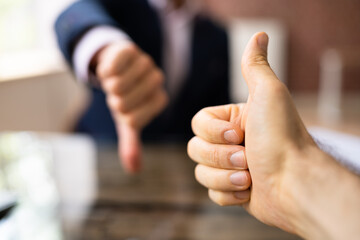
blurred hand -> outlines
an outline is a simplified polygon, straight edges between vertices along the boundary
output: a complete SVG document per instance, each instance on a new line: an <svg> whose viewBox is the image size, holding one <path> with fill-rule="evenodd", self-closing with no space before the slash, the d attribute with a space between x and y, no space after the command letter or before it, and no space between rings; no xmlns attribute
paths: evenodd
<svg viewBox="0 0 360 240"><path fill-rule="evenodd" d="M142 146L140 138L140 132L148 123L164 109L167 103L167 96L163 88L164 77L162 71L156 66L151 58L134 44L127 41L122 41L108 45L100 51L96 58L96 73L100 81L102 88L106 94L107 102L116 125L119 142L119 155L122 160L123 166L128 172L136 172L140 170L141 166L141 150Z"/></svg>
<svg viewBox="0 0 360 240"><path fill-rule="evenodd" d="M209 188L209 195L212 200L221 205L243 205L249 212L260 220L270 225L274 225L291 232L295 231L288 218L293 207L289 201L287 191L291 186L294 170L300 166L292 156L298 156L305 151L316 146L312 139L306 130L293 104L288 90L278 79L271 69L267 61L267 50L268 38L265 33L257 33L249 42L243 56L242 63L242 71L249 88L249 97L246 104L229 105L205 108L195 115L192 122L192 127L196 136L188 144L188 155L199 164L196 168L195 173L198 181ZM249 191L240 191L230 184L229 176L234 172L235 166L245 168L246 162L252 179L251 196ZM243 140L245 135L245 148L235 144L240 144ZM250 178L249 173L242 171L243 177ZM233 155L239 150L238 158ZM250 201L245 203L250 197Z"/></svg>

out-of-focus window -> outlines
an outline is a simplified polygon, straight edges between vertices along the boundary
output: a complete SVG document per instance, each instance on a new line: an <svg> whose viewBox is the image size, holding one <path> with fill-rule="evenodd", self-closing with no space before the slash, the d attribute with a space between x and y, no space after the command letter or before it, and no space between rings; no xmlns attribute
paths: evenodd
<svg viewBox="0 0 360 240"><path fill-rule="evenodd" d="M65 65L57 49L56 42L54 37L53 28L54 22L57 16L64 7L74 0L48 1L50 0L0 0L0 81L46 74L50 72L63 71Z"/></svg>
<svg viewBox="0 0 360 240"><path fill-rule="evenodd" d="M3 53L25 50L36 46L36 35L35 37L36 21L34 11L33 0L0 0L0 37L1 35L0 52Z"/></svg>

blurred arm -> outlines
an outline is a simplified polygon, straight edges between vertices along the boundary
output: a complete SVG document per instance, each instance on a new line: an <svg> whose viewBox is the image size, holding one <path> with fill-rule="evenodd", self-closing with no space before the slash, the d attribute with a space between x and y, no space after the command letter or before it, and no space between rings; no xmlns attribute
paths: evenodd
<svg viewBox="0 0 360 240"><path fill-rule="evenodd" d="M287 183L287 196L283 196L285 206L292 206L292 210L288 209L289 215L289 220L295 227L297 234L307 239L358 239L360 233L359 231L360 209L359 201L360 197L360 177L349 171L343 167L330 156L314 146L301 154L290 155L292 163L289 169L289 177Z"/></svg>
<svg viewBox="0 0 360 240"><path fill-rule="evenodd" d="M73 66L72 58L76 44L87 31L92 28L96 26L103 26L101 25L111 26L116 28L120 28L116 21L110 16L106 10L103 2L94 0L83 0L76 2L69 7L60 15L56 21L55 26L55 30L59 46L64 56L69 63Z"/></svg>

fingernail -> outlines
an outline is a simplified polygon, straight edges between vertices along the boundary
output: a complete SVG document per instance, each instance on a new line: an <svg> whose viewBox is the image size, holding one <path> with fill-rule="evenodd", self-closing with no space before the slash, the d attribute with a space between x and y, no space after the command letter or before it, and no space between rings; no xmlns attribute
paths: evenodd
<svg viewBox="0 0 360 240"><path fill-rule="evenodd" d="M228 143L239 144L240 140L239 136L238 135L235 131L236 130L229 130L224 133L224 138Z"/></svg>
<svg viewBox="0 0 360 240"><path fill-rule="evenodd" d="M246 185L248 180L246 175L245 172L237 172L235 173L230 176L230 180L232 184L240 186L242 186Z"/></svg>
<svg viewBox="0 0 360 240"><path fill-rule="evenodd" d="M263 51L267 51L267 48L269 39L267 34L263 33L261 34L260 35L257 40L259 46Z"/></svg>
<svg viewBox="0 0 360 240"><path fill-rule="evenodd" d="M243 151L240 151L233 153L230 158L230 161L234 167L239 167L245 169L247 168L247 164L245 158L244 152Z"/></svg>
<svg viewBox="0 0 360 240"><path fill-rule="evenodd" d="M235 197L242 200L247 199L251 198L250 197L250 192L248 191L243 191L239 192L235 192L234 195Z"/></svg>

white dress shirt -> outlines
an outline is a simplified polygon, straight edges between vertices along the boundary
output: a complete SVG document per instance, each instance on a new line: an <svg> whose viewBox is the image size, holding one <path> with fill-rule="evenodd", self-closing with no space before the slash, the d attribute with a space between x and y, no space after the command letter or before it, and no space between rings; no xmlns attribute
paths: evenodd
<svg viewBox="0 0 360 240"><path fill-rule="evenodd" d="M163 57L164 69L169 92L170 98L174 97L181 86L184 79L189 70L193 21L192 21L196 13L195 7L190 6L191 1L187 1L185 5L179 9L175 9L167 0L148 0L150 5L156 10L160 18L164 35ZM119 29L111 26L97 26L86 32L76 45L74 51L73 60L75 73L78 79L83 82L89 82L89 65L92 58L99 49L111 43L118 41L131 41L131 39L126 33Z"/></svg>

